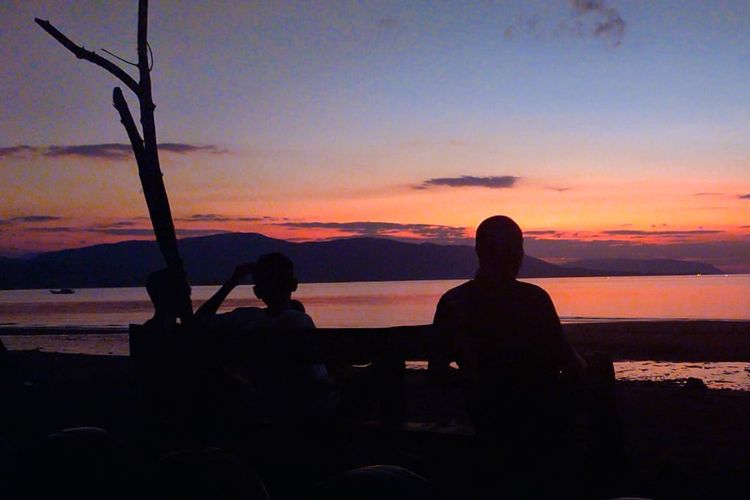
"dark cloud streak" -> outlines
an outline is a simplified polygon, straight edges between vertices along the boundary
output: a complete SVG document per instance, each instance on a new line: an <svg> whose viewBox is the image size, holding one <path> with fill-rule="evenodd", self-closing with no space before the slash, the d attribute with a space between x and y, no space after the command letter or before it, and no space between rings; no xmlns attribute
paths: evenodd
<svg viewBox="0 0 750 500"><path fill-rule="evenodd" d="M80 228L64 226L43 226L41 227L32 227L26 230L34 232L53 233L65 233L76 232L81 230Z"/></svg>
<svg viewBox="0 0 750 500"><path fill-rule="evenodd" d="M685 236L696 235L719 234L724 232L720 230L706 230L702 229L696 230L659 230L655 231L629 230L620 229L618 230L606 230L601 233L609 235L632 236Z"/></svg>
<svg viewBox="0 0 750 500"><path fill-rule="evenodd" d="M524 235L535 236L551 235L555 235L559 234L558 231L552 230L527 230L523 232Z"/></svg>
<svg viewBox="0 0 750 500"><path fill-rule="evenodd" d="M439 186L456 187L482 187L494 189L510 188L514 187L516 183L520 178L516 176L492 176L482 177L466 175L456 177L434 178L426 180L421 184L413 187L416 189L426 189Z"/></svg>
<svg viewBox="0 0 750 500"><path fill-rule="evenodd" d="M329 229L361 236L382 237L395 235L401 233L411 233L419 237L444 241L466 240L466 228L451 226L427 224L410 224L368 221L357 221L355 222L285 222L279 223L275 225L297 229Z"/></svg>
<svg viewBox="0 0 750 500"><path fill-rule="evenodd" d="M117 236L139 236L154 237L154 232L152 228L104 228L98 227L96 228L79 228L78 230L84 232L110 235ZM229 231L214 229L183 229L177 228L176 231L178 237L185 237L206 236L214 234L224 233Z"/></svg>
<svg viewBox="0 0 750 500"><path fill-rule="evenodd" d="M188 217L180 218L174 220L185 222L230 222L234 221L241 222L255 222L273 219L269 217L237 217L221 215L222 214L205 213L207 214L194 214Z"/></svg>
<svg viewBox="0 0 750 500"><path fill-rule="evenodd" d="M121 220L123 221L118 221L106 224L102 224L96 227L104 229L117 228L130 227L137 224L135 221L127 220Z"/></svg>
<svg viewBox="0 0 750 500"><path fill-rule="evenodd" d="M25 154L36 155L48 158L56 158L69 157L93 159L102 159L116 161L122 161L132 158L132 148L129 144L115 143L103 143L101 144L33 146L23 145L0 148L0 158L20 156ZM214 145L198 145L182 143L163 143L159 145L160 151L182 155L198 153L223 154L227 151Z"/></svg>
<svg viewBox="0 0 750 500"><path fill-rule="evenodd" d="M131 145L112 143L106 144L78 145L58 146L54 145L48 147L45 151L41 152L42 156L49 157L69 157L92 158L115 160L123 160L129 158L132 154L132 150Z"/></svg>
<svg viewBox="0 0 750 500"><path fill-rule="evenodd" d="M20 216L4 219L0 219L0 225L3 225L19 223L39 223L56 221L64 219L62 217L46 215L28 215L26 216Z"/></svg>
<svg viewBox="0 0 750 500"><path fill-rule="evenodd" d="M31 146L27 145L19 145L10 147L0 148L0 158L15 156L19 156L25 153L33 153L35 148Z"/></svg>

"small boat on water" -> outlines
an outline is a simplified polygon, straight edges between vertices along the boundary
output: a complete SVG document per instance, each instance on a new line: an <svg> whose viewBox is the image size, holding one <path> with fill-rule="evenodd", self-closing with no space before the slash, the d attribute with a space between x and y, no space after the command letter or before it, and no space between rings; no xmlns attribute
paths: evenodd
<svg viewBox="0 0 750 500"><path fill-rule="evenodd" d="M56 290L51 289L48 291L53 294L71 294L75 293L73 289L67 288L62 288L58 289L54 289Z"/></svg>

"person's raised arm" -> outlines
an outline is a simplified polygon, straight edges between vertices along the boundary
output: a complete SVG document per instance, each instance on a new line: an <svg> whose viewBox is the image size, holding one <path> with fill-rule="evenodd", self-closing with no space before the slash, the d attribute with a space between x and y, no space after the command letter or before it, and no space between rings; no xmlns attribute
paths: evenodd
<svg viewBox="0 0 750 500"><path fill-rule="evenodd" d="M250 275L254 267L255 262L249 262L237 266L231 276L214 295L199 307L195 314L196 319L201 320L205 319L216 314L221 305L226 298L237 285L241 284L246 277Z"/></svg>

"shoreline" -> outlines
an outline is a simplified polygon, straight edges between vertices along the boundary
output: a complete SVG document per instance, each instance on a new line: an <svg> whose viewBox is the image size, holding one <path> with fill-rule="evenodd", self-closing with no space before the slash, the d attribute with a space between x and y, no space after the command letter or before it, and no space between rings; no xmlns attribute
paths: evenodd
<svg viewBox="0 0 750 500"><path fill-rule="evenodd" d="M700 379L710 390L724 390L750 393L750 321L682 321L664 320L566 324L562 326L568 339L578 352L585 356L601 353L614 360L618 382L633 383L661 383L678 386L683 385L690 379ZM96 363L105 363L107 358L118 358L127 361L129 354L129 341L126 327L16 327L0 326L0 338L8 350L22 356L26 353L67 356ZM413 359L406 361L410 371L422 371L426 365L426 360ZM112 359L113 366L121 362Z"/></svg>
<svg viewBox="0 0 750 500"><path fill-rule="evenodd" d="M604 352L617 361L716 362L750 362L750 321L712 320L679 320L617 321L574 323L563 324L563 329L570 343L582 353ZM51 341L56 337L70 336L83 339L90 336L119 336L128 334L128 328L124 326L73 326L55 327L15 326L1 325L0 337L21 337L36 338L49 337Z"/></svg>

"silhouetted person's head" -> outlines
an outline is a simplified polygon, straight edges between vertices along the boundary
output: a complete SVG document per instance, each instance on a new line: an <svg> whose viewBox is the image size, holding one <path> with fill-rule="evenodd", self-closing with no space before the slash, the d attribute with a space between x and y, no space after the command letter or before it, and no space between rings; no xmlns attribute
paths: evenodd
<svg viewBox="0 0 750 500"><path fill-rule="evenodd" d="M497 277L515 279L520 269L524 255L522 230L510 217L498 215L484 220L477 229L476 235L475 250L479 260L480 273Z"/></svg>
<svg viewBox="0 0 750 500"><path fill-rule="evenodd" d="M254 284L253 290L256 296L260 299L271 309L279 310L289 307L291 295L297 288L298 282L294 274L294 267L292 261L283 254L275 252L261 256L256 262L252 272Z"/></svg>
<svg viewBox="0 0 750 500"><path fill-rule="evenodd" d="M169 269L162 269L151 273L147 278L146 283L146 288L149 296L154 306L156 316L172 316L176 318L187 307L191 307L190 300L191 290L184 277L178 275Z"/></svg>

